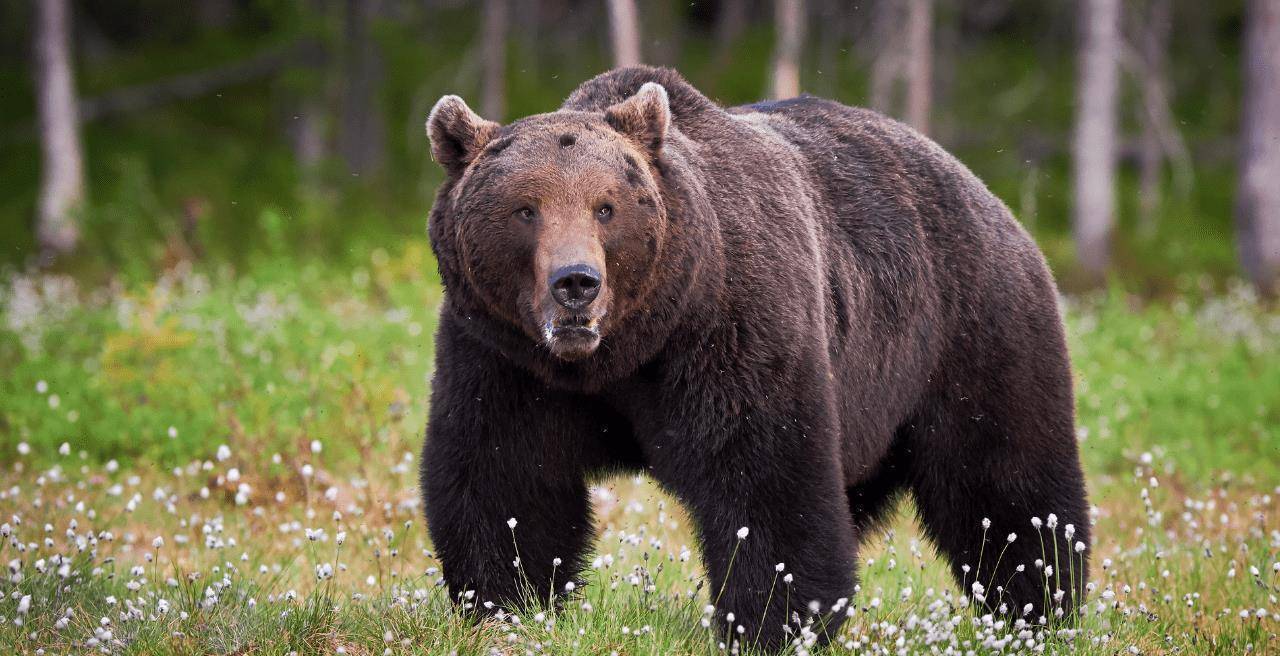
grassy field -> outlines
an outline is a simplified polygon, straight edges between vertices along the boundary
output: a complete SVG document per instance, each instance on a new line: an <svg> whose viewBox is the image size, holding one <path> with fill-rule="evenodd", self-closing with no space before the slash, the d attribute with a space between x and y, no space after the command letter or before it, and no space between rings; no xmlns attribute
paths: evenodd
<svg viewBox="0 0 1280 656"><path fill-rule="evenodd" d="M415 482L440 292L426 244L413 240L394 253L375 250L353 267L278 261L242 271L175 269L155 282L82 290L70 278L11 276L0 287L0 558L0 643L27 653L123 653L706 654L733 650L719 644L687 518L677 504L646 479L616 479L593 489L600 538L587 584L564 597L560 611L533 608L476 626L452 613L420 514ZM1280 312L1261 308L1243 287L1218 288L1184 277L1170 296L1144 302L1117 291L1067 299L1067 316L1077 384L1081 442L1096 520L1090 602L1077 623L1006 622L974 610L937 560L905 504L888 529L861 552L862 579L832 653L1276 653L1280 648L1280 332ZM814 627L805 627L792 651L805 653ZM1020 539L1037 538L1030 524ZM786 593L785 568L776 585Z"/></svg>

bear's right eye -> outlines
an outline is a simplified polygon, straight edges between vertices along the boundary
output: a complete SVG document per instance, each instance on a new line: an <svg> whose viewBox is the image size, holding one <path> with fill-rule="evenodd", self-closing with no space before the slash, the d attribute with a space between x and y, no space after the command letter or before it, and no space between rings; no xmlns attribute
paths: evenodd
<svg viewBox="0 0 1280 656"><path fill-rule="evenodd" d="M532 222L536 215L533 209L528 207L524 207L516 211L517 217L526 222Z"/></svg>

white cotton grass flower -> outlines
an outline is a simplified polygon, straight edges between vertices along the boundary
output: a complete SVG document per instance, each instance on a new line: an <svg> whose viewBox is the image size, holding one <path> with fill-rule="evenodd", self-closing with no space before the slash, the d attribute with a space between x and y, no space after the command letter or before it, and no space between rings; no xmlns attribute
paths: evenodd
<svg viewBox="0 0 1280 656"><path fill-rule="evenodd" d="M514 530L518 523L516 519L513 517L507 520L507 524L510 530Z"/></svg>
<svg viewBox="0 0 1280 656"><path fill-rule="evenodd" d="M736 534L739 540L744 540L748 538L749 532L749 527L744 526L739 528Z"/></svg>
<svg viewBox="0 0 1280 656"><path fill-rule="evenodd" d="M313 454L317 454L321 453L323 447L322 443L318 440L312 440L310 443L310 449Z"/></svg>
<svg viewBox="0 0 1280 656"><path fill-rule="evenodd" d="M775 571L780 573L784 571L785 569L785 563L780 562L775 565Z"/></svg>
<svg viewBox="0 0 1280 656"><path fill-rule="evenodd" d="M69 455L71 450L69 443L65 442L61 444L58 450L58 453L63 456Z"/></svg>
<svg viewBox="0 0 1280 656"><path fill-rule="evenodd" d="M220 444L216 451L216 459L221 462L225 461L231 458L232 452L228 445L224 444Z"/></svg>

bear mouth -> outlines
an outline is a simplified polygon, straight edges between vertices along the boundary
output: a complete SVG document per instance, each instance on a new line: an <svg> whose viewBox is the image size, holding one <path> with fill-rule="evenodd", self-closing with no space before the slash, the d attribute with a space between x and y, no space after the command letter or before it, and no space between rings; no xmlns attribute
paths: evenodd
<svg viewBox="0 0 1280 656"><path fill-rule="evenodd" d="M552 354L563 360L572 361L584 358L592 354L598 346L601 338L599 327L599 318L594 318L583 315L573 315L546 322L544 329L544 339Z"/></svg>

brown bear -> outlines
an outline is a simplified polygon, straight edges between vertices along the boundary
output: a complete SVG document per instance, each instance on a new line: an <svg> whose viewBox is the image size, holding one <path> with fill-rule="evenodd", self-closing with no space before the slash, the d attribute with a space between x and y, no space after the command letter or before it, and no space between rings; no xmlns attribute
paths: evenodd
<svg viewBox="0 0 1280 656"><path fill-rule="evenodd" d="M913 129L870 111L811 97L722 109L671 70L635 66L604 74L581 85L559 110L501 125L476 116L458 96L442 97L427 119L432 154L448 173L430 213L429 234L445 289L421 476L428 527L451 594L470 608L550 599L577 578L593 537L587 483L614 472L644 472L685 504L695 522L710 591L722 591L717 612L734 614L731 633L776 649L812 620L830 636L844 619L838 601L853 595L857 546L902 492L910 492L926 531L967 593L996 611L1029 619L1071 614L1084 594L1089 519L1075 436L1072 383L1056 291L1040 251L1004 205L962 164ZM769 594L780 561L793 576L788 594ZM1033 528L1032 519L1052 515L1059 525Z"/></svg>

